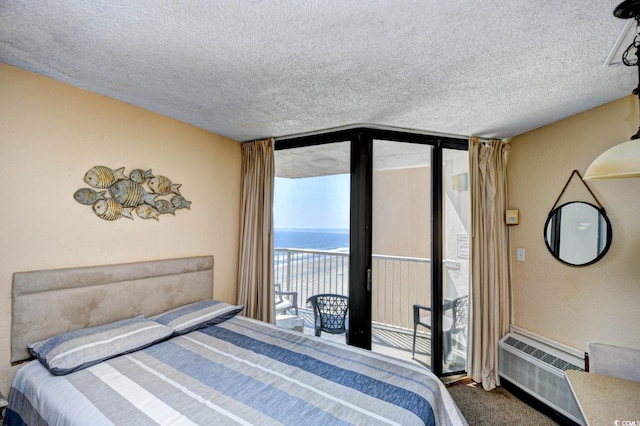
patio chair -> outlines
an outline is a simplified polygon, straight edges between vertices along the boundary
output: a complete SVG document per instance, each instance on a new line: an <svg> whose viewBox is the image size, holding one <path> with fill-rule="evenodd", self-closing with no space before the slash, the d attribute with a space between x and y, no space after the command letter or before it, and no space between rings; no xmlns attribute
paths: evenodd
<svg viewBox="0 0 640 426"><path fill-rule="evenodd" d="M444 359L447 360L452 352L452 336L457 334L466 330L468 314L468 296L467 295L452 299L445 299L443 306L443 311L442 326L444 341ZM414 304L413 309L414 324L413 337L412 358L415 358L415 353L417 326L422 325L431 331L431 315L420 317L421 311L431 311L430 307ZM451 311L450 316L446 311Z"/></svg>
<svg viewBox="0 0 640 426"><path fill-rule="evenodd" d="M275 306L276 314L283 312L282 313L288 314L290 309L294 309L295 315L298 316L298 301L297 303L298 293L296 292L285 292L281 291L281 284L274 284L275 298Z"/></svg>
<svg viewBox="0 0 640 426"><path fill-rule="evenodd" d="M335 294L318 294L308 298L307 303L312 305L314 313L314 326L315 336L320 337L322 332L333 334L347 334L347 328L346 319L348 310L349 300L347 296Z"/></svg>

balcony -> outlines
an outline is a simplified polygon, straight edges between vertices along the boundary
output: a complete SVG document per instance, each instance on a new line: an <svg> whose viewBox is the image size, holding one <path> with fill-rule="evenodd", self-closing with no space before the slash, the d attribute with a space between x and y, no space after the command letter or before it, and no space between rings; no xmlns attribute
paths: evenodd
<svg viewBox="0 0 640 426"><path fill-rule="evenodd" d="M372 350L404 359L411 360L413 325L413 304L417 303L430 306L430 295L431 259L382 255L372 255ZM305 319L305 332L313 335L313 313L306 303L307 298L315 294L326 293L349 295L349 253L342 251L331 251L279 248L274 250L274 282L281 285L282 291L293 291L298 293L299 315ZM419 326L416 347L416 359L425 365L430 365L430 333ZM456 370L464 369L466 338L463 337L453 341L453 354L448 368ZM455 270L461 266L455 261L445 261L445 268ZM344 335L338 336L322 334L322 338L326 337L344 343Z"/></svg>

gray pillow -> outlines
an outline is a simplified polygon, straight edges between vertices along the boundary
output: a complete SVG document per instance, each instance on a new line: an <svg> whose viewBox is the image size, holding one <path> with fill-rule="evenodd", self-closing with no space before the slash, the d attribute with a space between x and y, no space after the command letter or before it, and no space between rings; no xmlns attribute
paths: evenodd
<svg viewBox="0 0 640 426"><path fill-rule="evenodd" d="M233 305L223 302L211 299L207 299L202 301L182 306L150 318L173 329L175 335L184 334L205 327L221 323L235 316L244 309L244 305Z"/></svg>
<svg viewBox="0 0 640 426"><path fill-rule="evenodd" d="M71 331L53 337L46 340L30 344L28 347L30 351L53 375L64 375L85 368L121 354L132 352L147 347L172 335L172 329L142 316L135 317L100 326Z"/></svg>

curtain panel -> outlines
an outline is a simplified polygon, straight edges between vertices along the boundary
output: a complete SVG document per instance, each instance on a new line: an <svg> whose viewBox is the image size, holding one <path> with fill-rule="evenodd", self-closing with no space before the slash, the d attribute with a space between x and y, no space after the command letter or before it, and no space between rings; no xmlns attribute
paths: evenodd
<svg viewBox="0 0 640 426"><path fill-rule="evenodd" d="M491 140L485 143L476 137L471 137L469 143L471 201L472 218L471 223L472 236L471 287L470 310L471 314L468 355L468 371L471 378L482 385L485 390L490 390L500 385L498 370L498 341L509 331L510 313L510 287L509 264L508 228L504 219L507 208L507 185L506 168L509 145L499 140Z"/></svg>
<svg viewBox="0 0 640 426"><path fill-rule="evenodd" d="M251 318L273 323L275 319L274 295L271 286L273 271L273 198L275 173L274 150L274 138L242 143L241 213L238 276L238 294L237 303L245 306L244 315Z"/></svg>

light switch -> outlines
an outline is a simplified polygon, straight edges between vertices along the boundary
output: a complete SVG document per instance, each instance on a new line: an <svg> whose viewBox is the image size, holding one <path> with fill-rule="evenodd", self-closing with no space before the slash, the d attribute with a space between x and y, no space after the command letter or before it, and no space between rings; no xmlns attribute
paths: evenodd
<svg viewBox="0 0 640 426"><path fill-rule="evenodd" d="M518 248L516 249L517 257L517 261L522 262L526 261L525 260L525 249L523 248Z"/></svg>

